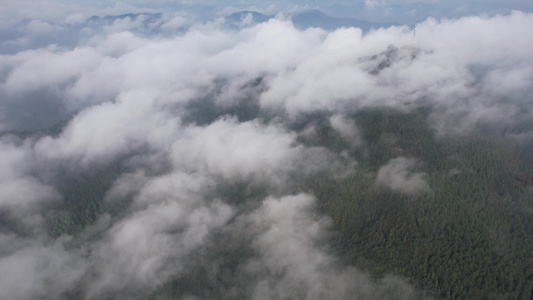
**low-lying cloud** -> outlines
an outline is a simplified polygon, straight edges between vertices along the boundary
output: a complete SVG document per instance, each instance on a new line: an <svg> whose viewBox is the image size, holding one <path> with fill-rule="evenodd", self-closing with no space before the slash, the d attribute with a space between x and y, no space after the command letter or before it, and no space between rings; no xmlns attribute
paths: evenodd
<svg viewBox="0 0 533 300"><path fill-rule="evenodd" d="M216 274L217 263L202 256L223 241L238 241L252 253L237 264L237 274L228 278L246 299L354 299L412 298L416 294L408 282L391 275L377 281L355 267L345 267L325 243L332 229L328 218L318 213L313 193L296 193L306 176L326 173L337 177L357 171L357 163L350 155L339 156L324 147L305 145L296 124L315 114L323 114L326 124L354 149L363 145L364 137L350 116L366 108L389 108L404 111L430 106L433 130L442 134L461 134L483 123L499 128L520 128L508 134L528 136L529 129L514 125L532 120L530 100L533 90L533 38L527 31L533 27L533 15L515 11L509 15L442 20L429 19L418 24L415 45L410 28L399 26L364 32L356 28L341 28L332 32L317 28L298 30L290 22L279 17L238 30L225 28L219 21L200 23L181 15L162 19L158 24L165 32L137 32L131 28L146 26L141 20L120 20L102 30L80 27L75 45L52 44L0 56L0 128L5 131L0 138L0 272L13 275L0 278L0 298L13 299L50 298L131 299L148 297L168 282L189 276L199 264ZM101 208L100 214L81 228L55 236L48 230L65 203L59 181L70 176L80 176L96 169L111 180L99 204L103 207L121 207L119 213ZM397 156L377 170L375 185L414 196L430 190L425 173L415 170L419 161ZM227 187L245 186L230 196L217 193ZM35 122L45 106L55 111ZM26 38L23 34L9 41ZM186 296L202 298L192 292ZM241 116L234 111L246 109ZM31 22L27 28L36 32Z"/></svg>
<svg viewBox="0 0 533 300"><path fill-rule="evenodd" d="M413 170L417 165L417 161L414 159L410 159L403 157L399 157L391 160L385 165L378 170L375 181L375 186L385 186L393 191L412 195L416 195L420 193L429 191L430 187L426 182L427 173L417 172Z"/></svg>
<svg viewBox="0 0 533 300"><path fill-rule="evenodd" d="M405 282L398 278L389 277L380 283L376 284L366 275L354 268L344 267L327 252L327 248L320 242L325 236L324 229L328 228L329 219L313 214L312 207L315 201L311 195L301 194L279 198L267 198L259 209L248 217L254 228L258 228L259 232L253 243L260 256L247 262L245 269L254 277L259 279L253 284L252 299L356 299L379 299L383 297L392 297L396 299L405 299L415 297L412 288ZM390 285L389 280L395 282Z"/></svg>

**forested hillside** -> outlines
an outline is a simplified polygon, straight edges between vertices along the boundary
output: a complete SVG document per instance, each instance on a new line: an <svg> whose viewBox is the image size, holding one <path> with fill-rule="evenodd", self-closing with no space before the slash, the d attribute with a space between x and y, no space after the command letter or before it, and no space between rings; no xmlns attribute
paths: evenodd
<svg viewBox="0 0 533 300"><path fill-rule="evenodd" d="M480 129L461 136L435 136L428 123L428 113L421 109L410 113L382 110L372 110L359 113L352 117L360 129L365 146L350 153L360 161L359 170L354 174L341 180L326 178L312 179L306 187L318 196L322 210L331 216L341 234L339 251L347 261L369 270L377 277L392 271L408 277L421 288L445 299L531 299L533 287L533 217L532 162L527 153L533 153L532 145L522 145L519 141L488 133ZM374 183L377 170L388 161L403 156L417 161L407 172L423 174L430 188L400 192ZM336 151L346 150L346 142L324 125L320 142Z"/></svg>
<svg viewBox="0 0 533 300"><path fill-rule="evenodd" d="M356 144L335 130L326 116L314 116L306 121L313 123L314 134L309 135L306 123L295 126L301 143L309 147L324 147L341 157L348 157L358 162L353 172L342 176L333 176L328 172L309 176L296 175L292 189L296 192L308 192L318 197L317 211L332 218L334 235L327 241L344 262L369 272L378 280L391 273L408 278L418 291L417 297L449 299L530 299L533 288L533 205L531 145L509 136L505 137L480 128L463 135L437 136L430 126L430 109L422 109L406 112L388 109L372 109L359 112L348 118L357 129L360 139ZM65 171L58 175L57 186L63 200L55 205L48 216L47 231L55 238L65 234L77 236L106 213L120 220L131 204L131 195L104 202L104 197L119 173L127 171L119 160L105 167L96 167L87 172ZM237 276L243 262L258 254L251 246L249 237L226 236L222 231L220 236L200 251L200 262L190 266L194 271L170 280L150 297L179 299L191 294L211 298L247 298L247 292L242 286L248 279ZM235 183L218 183L210 196L221 198L244 212L256 210L260 199L269 195L266 186L246 179ZM18 230L16 224L2 218L5 226ZM216 270L210 269L203 261L216 262ZM402 178L397 186L390 182Z"/></svg>

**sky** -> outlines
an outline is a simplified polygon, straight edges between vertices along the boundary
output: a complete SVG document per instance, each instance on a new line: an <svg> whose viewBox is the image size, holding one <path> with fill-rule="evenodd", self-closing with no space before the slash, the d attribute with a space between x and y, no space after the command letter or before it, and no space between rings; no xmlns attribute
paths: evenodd
<svg viewBox="0 0 533 300"><path fill-rule="evenodd" d="M76 295L81 299L142 299L172 278L193 276L198 269L207 270L212 279L224 276L230 284L215 287L231 299L347 299L382 299L391 294L396 299L411 299L416 291L407 279L390 274L377 282L358 268L343 265L325 241L334 234L329 217L317 213L315 195L298 187L305 178L319 174L340 177L357 172L358 161L352 156L335 154L323 147L306 145L300 141L319 138L312 116L318 114L355 149L364 146L358 129L349 115L366 108L386 108L407 111L421 107L432 107L430 128L440 137L465 134L481 123L520 141L533 139L531 106L533 102L533 15L527 1L471 2L452 10L448 1L406 1L327 2L219 2L207 11L217 17L206 21L196 16L210 1L90 1L3 1L0 16L2 22L0 64L0 199L0 274L0 297L4 299L66 299ZM63 184L71 177L115 174L100 200L112 208L128 203L122 214L104 213L76 234L51 235L48 224L69 219L60 208L65 199ZM362 10L347 16L401 24L364 32L358 28L341 28L329 31L319 28L297 29L284 14L259 24L248 16L231 29L220 16L245 8L270 13L318 8L340 15L342 5ZM411 195L432 191L425 174L416 168L425 162L401 155L382 165L374 176L375 187ZM249 250L231 276L221 271L222 261L209 259L221 246ZM161 18L123 18L100 24L85 23L86 17L128 13L163 12ZM221 188L242 184L259 193L240 201L222 196ZM245 119L232 112L244 108L259 111L260 118ZM418 18L415 38L407 20L406 13ZM192 293L187 299L202 298Z"/></svg>
<svg viewBox="0 0 533 300"><path fill-rule="evenodd" d="M167 0L149 1L137 0L115 1L90 1L32 0L4 0L0 14L0 25L4 26L11 25L25 18L57 22L72 22L95 15L112 15L136 12L146 12L153 11L169 13L183 12L190 13L204 17L215 17L242 10L253 10L268 14L276 14L282 12L317 9L337 17L353 17L375 22L407 24L412 25L429 17L439 18L456 18L464 16L485 14L489 15L506 14L513 10L528 12L533 12L533 2L526 0L479 0L475 1L411 0L407 1L393 0L365 0L323 1L315 0L311 1L293 0L284 1L230 0L221 1L203 0L196 1L190 0Z"/></svg>

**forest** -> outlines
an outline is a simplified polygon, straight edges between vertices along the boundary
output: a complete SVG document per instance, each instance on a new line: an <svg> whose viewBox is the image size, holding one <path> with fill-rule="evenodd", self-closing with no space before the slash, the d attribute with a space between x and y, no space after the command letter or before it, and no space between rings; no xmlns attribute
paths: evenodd
<svg viewBox="0 0 533 300"><path fill-rule="evenodd" d="M356 145L332 128L327 115L315 115L292 127L298 134L299 143L308 147L322 147L340 157L348 157L358 162L353 172L344 176L334 176L324 171L307 177L295 175L293 190L313 194L318 199L317 212L330 217L334 234L326 241L343 262L368 272L377 280L391 273L407 278L417 288L416 297L442 299L531 299L533 289L533 188L533 144L479 126L462 135L437 135L430 125L431 108L420 108L407 112L386 108L361 110L348 118L356 126L361 140ZM120 174L129 171L125 160L119 159L110 164L95 166L88 171L78 171L67 168L56 172L51 182L62 195L63 201L48 209L46 230L51 237L57 238L63 235L78 236L105 214L119 220L127 213L132 202L132 195L105 202L106 193ZM255 256L248 237L229 237L221 232L220 236L201 250L192 272L170 279L151 294L150 299L180 299L188 295L195 295L200 298L243 299L248 297L244 289L234 288L248 281L239 274L240 263ZM211 193L243 211L253 211L270 192L267 187L250 180L242 180L235 183L219 182ZM268 123L270 119L253 105L241 106L238 114L243 121L257 117ZM398 186L378 182L377 177L384 176L385 181L394 179L381 170L384 165L391 166L390 171L407 179ZM0 218L3 230L25 234L15 220L4 214ZM212 122L220 112L214 112L207 101L201 108L207 123ZM68 292L67 297L82 298L83 289ZM315 135L304 134L311 123L315 129ZM214 270L204 261L214 261L218 267ZM81 238L73 241L72 248L83 242ZM21 137L33 133L19 133ZM521 128L508 128L511 132Z"/></svg>
<svg viewBox="0 0 533 300"><path fill-rule="evenodd" d="M328 178L314 178L307 183L307 188L318 196L321 210L332 218L339 232L338 251L346 261L366 269L378 277L390 272L407 276L419 287L437 298L448 299L531 299L533 287L533 258L531 251L533 244L533 191L531 187L533 176L532 145L495 134L482 128L478 128L463 136L437 137L428 125L429 110L419 109L408 113L386 110L371 110L351 116L362 132L365 147L351 151L360 163L359 172L341 180L332 180ZM414 158L418 161L413 171L425 172L430 189L408 194L400 193L373 184L375 174L380 166L398 156ZM348 149L345 141L324 125L320 142L337 152Z"/></svg>

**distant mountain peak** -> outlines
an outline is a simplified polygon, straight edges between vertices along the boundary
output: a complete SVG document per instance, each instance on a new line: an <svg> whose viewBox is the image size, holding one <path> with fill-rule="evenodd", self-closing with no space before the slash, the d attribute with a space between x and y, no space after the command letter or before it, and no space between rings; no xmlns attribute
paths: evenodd
<svg viewBox="0 0 533 300"><path fill-rule="evenodd" d="M297 15L302 14L307 14L311 15L312 14L316 15L330 17L323 12L319 10L315 9L310 9L312 10L307 10L298 12L296 13Z"/></svg>
<svg viewBox="0 0 533 300"><path fill-rule="evenodd" d="M387 24L375 23L353 18L344 18L332 17L317 9L312 9L303 11L295 12L289 15L294 25L300 29L306 29L312 27L317 27L329 30L334 30L341 27L356 27L360 28L364 31L368 31L372 28L395 25L393 24ZM246 10L237 12L225 17L226 23L230 28L238 28L255 24L265 22L274 17L270 15L266 15L255 11ZM242 22L250 13L252 17L252 23L248 24L242 24Z"/></svg>
<svg viewBox="0 0 533 300"><path fill-rule="evenodd" d="M260 23L265 22L272 18L273 18L273 16L265 15L261 13L254 11L244 10L246 11L242 11L236 12L230 15L225 18L226 24L230 27L234 28L233 27L237 28L243 25L242 23L245 18L249 15L251 15L252 19L252 24Z"/></svg>
<svg viewBox="0 0 533 300"><path fill-rule="evenodd" d="M129 18L132 20L136 20L140 17L144 17L147 21L159 19L161 18L163 14L161 13L127 13L129 14L115 15L107 15L102 17L100 16L93 16L87 19L87 23L89 24L94 23L101 23L110 24L116 21L117 20L125 20L123 19Z"/></svg>

